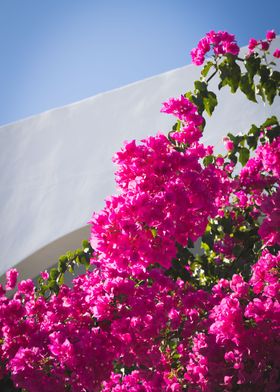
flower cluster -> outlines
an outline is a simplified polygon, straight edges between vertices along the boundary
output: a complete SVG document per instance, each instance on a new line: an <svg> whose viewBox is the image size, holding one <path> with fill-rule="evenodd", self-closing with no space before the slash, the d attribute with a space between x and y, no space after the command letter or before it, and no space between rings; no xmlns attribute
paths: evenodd
<svg viewBox="0 0 280 392"><path fill-rule="evenodd" d="M11 300L2 295L0 299L0 314L1 338L4 342L0 350L1 363L6 363L6 371L10 371L15 384L30 391L64 391L68 388L74 391L98 391L103 381L108 380L115 366L125 369L143 369L141 379L158 386L168 384L171 371L171 362L169 358L168 341L172 334L176 337L178 327L189 318L185 329L189 336L200 322L198 315L209 307L206 293L194 293L193 289L181 281L175 282L170 278L165 276L162 270L154 269L149 272L139 271L137 278L131 280L131 272L129 268L121 276L116 274L115 269L97 269L75 279L72 288L63 286L57 296L52 296L48 301L42 297L36 298L32 281L24 281L20 283L16 294ZM133 382L137 385L139 376L137 371L127 378L126 383ZM151 368L166 374L166 378L152 376Z"/></svg>
<svg viewBox="0 0 280 392"><path fill-rule="evenodd" d="M261 210L266 216L259 230L259 233L263 240L266 245L272 245L280 243L280 190L279 188L270 196L265 196L263 201L261 205Z"/></svg>
<svg viewBox="0 0 280 392"><path fill-rule="evenodd" d="M280 155L279 151L280 141L280 136L271 143L267 143L258 147L256 151L256 156L248 160L247 164L245 166L241 171L240 176L240 180L243 186L248 189L252 188L257 189L261 192L264 188L270 185L275 183L279 180L280 168Z"/></svg>
<svg viewBox="0 0 280 392"><path fill-rule="evenodd" d="M15 384L32 392L42 391L63 391L67 388L74 391L99 391L101 386L104 391L134 390L139 391L181 391L187 387L191 390L198 387L203 391L220 391L238 385L249 391L251 385L260 386L260 391L278 391L277 380L280 374L279 349L279 295L280 291L279 274L280 253L276 257L266 251L254 266L251 280L247 284L240 275L234 275L231 280L221 279L210 293L200 290L195 290L189 285L165 276L161 269L153 269L148 272L139 272L137 279L132 279L129 269L119 277L114 270L98 268L74 280L73 289L63 286L58 295L48 300L34 297L34 287L31 281L21 281L17 294L11 300L1 295L1 338L4 342L1 347L1 359L5 358L6 370L11 372ZM174 371L175 364L180 370ZM119 374L116 369L123 369Z"/></svg>
<svg viewBox="0 0 280 392"><path fill-rule="evenodd" d="M196 142L198 142L202 135L201 125L202 125L204 120L202 116L197 112L197 108L190 100L186 98L182 95L179 99L172 98L167 101L163 103L163 107L161 110L161 112L174 115L176 117L182 122L181 130L172 132L172 138L178 142L181 143L190 145Z"/></svg>
<svg viewBox="0 0 280 392"><path fill-rule="evenodd" d="M256 153L258 161L262 162L263 168L263 170L267 173L271 174L276 177L274 178L276 179L280 177L280 137L275 138L271 143L267 143L263 145L262 145L257 149Z"/></svg>
<svg viewBox="0 0 280 392"><path fill-rule="evenodd" d="M224 31L220 31L216 32L214 31L210 31L199 41L198 46L191 51L192 62L196 65L203 65L205 58L205 56L212 48L215 55L223 55L229 53L235 56L239 55L239 47L236 42L235 36Z"/></svg>
<svg viewBox="0 0 280 392"><path fill-rule="evenodd" d="M249 41L248 50L249 48L249 55L250 55L258 48L262 50L263 51L268 51L270 47L271 42L276 38L276 34L274 30L268 30L266 34L266 40L256 40L255 38L251 38ZM276 48L273 54L274 57L279 58L280 56L280 50Z"/></svg>
<svg viewBox="0 0 280 392"><path fill-rule="evenodd" d="M199 385L201 391L230 391L239 386L239 390L254 391L277 391L279 387L280 363L279 330L280 292L279 273L280 253L275 257L266 251L253 268L252 278L247 284L240 275L234 275L231 281L221 280L213 289L213 297L219 298L218 302L209 313L210 323L207 333L203 332L196 335L187 367L186 379L194 386Z"/></svg>
<svg viewBox="0 0 280 392"><path fill-rule="evenodd" d="M174 115L178 120L167 138L162 133L144 139L141 143L129 142L113 158L117 166L115 179L120 193L107 199L104 209L91 218L92 269L74 278L70 288L62 283L55 295L51 290L51 283L60 284L61 273L41 272L41 279L47 291L40 292L30 279L17 283L19 273L13 268L6 273L6 284L0 287L0 390L4 379L10 377L15 386L29 392L118 392L122 391L211 392L233 391L276 392L280 389L280 197L280 127L275 117L269 119L269 126L253 129L248 137L228 135L224 140L227 152L225 156L214 156L213 147L201 143L204 121L201 108L182 95L179 99L173 98L163 104L162 112ZM230 53L237 56L239 49L233 36L225 32L210 32L201 40L197 49L193 51L193 59L198 64L204 61L205 54L213 47L216 55ZM251 159L245 141L256 150ZM275 35L271 30L267 35L267 42L271 42ZM237 153L243 168L238 172ZM194 254L201 243L200 253ZM204 90L206 101L209 94Z"/></svg>
<svg viewBox="0 0 280 392"><path fill-rule="evenodd" d="M236 42L234 35L229 33L225 31L209 31L199 42L196 48L193 48L190 54L191 54L193 64L197 65L201 65L204 63L206 54L213 48L214 55L217 56L227 54L231 54L236 57L239 53L240 49ZM276 34L274 30L269 30L266 34L266 39L262 40L257 40L254 38L250 38L248 47L249 51L248 56L254 53L256 49L266 52L269 50L271 42L276 38ZM280 58L280 49L276 48L273 53L274 58Z"/></svg>
<svg viewBox="0 0 280 392"><path fill-rule="evenodd" d="M199 161L207 153L203 145L195 144L184 152L178 152L164 135L159 134L155 137L150 137L143 141L141 145L137 145L134 141L126 144L123 150L115 155L114 160L119 166L116 176L116 181L122 192L119 196L114 196L107 200L105 208L99 214L94 214L92 220L91 244L93 248L105 257L109 258L119 270L124 269L132 262L135 269L142 265L158 263L167 268L171 267L171 261L176 255L176 243L185 246L190 238L193 242L203 234L209 218L217 213L218 207L224 202L229 184L227 178L221 170L212 165L204 168Z"/></svg>

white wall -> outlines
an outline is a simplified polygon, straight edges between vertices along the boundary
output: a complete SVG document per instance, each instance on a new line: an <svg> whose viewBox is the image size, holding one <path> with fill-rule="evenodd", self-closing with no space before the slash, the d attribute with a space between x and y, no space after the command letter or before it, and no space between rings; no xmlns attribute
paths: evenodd
<svg viewBox="0 0 280 392"><path fill-rule="evenodd" d="M120 148L124 140L140 139L160 131L167 132L174 121L171 117L160 113L161 103L169 97L177 96L192 88L194 80L198 78L199 68L192 66L186 66L103 94L8 125L0 127L0 223L0 276L9 268L18 264L22 277L34 277L43 269L53 264L58 256L70 248L74 249L80 245L80 239L87 236L86 225L93 211L102 209L104 197L114 192L112 154ZM237 132L248 129L251 123L259 124L273 113L280 115L279 98L272 107L248 102L244 96L239 94L231 95L226 87L218 95L220 104L213 117L209 120L205 133L205 141L222 149L220 140L227 131ZM280 39L276 40L280 47Z"/></svg>

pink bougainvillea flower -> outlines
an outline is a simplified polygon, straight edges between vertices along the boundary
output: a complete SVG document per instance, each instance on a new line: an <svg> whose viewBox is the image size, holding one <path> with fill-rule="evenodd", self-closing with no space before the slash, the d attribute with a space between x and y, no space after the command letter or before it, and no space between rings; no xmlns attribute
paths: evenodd
<svg viewBox="0 0 280 392"><path fill-rule="evenodd" d="M43 279L46 280L49 278L49 273L46 271L42 271L40 274Z"/></svg>
<svg viewBox="0 0 280 392"><path fill-rule="evenodd" d="M280 58L280 49L278 48L274 51L273 56L276 58Z"/></svg>
<svg viewBox="0 0 280 392"><path fill-rule="evenodd" d="M263 51L267 51L269 48L269 42L265 41L261 41L260 45L261 43L261 48Z"/></svg>
<svg viewBox="0 0 280 392"><path fill-rule="evenodd" d="M174 115L176 117L180 120L187 124L190 124L195 126L199 126L202 124L203 120L202 116L197 113L197 107L187 98L183 95L179 98L172 98L167 101L163 103L163 108L162 106L161 112Z"/></svg>
<svg viewBox="0 0 280 392"><path fill-rule="evenodd" d="M216 32L214 31L210 31L200 40L196 48L192 49L191 53L192 61L195 65L203 65L206 55L212 48L216 56L223 55L228 53L237 56L239 53L240 49L235 40L235 36L225 31L220 31Z"/></svg>
<svg viewBox="0 0 280 392"><path fill-rule="evenodd" d="M15 288L17 281L18 275L18 271L14 268L9 270L6 272L6 287L5 285L6 290L11 290Z"/></svg>
<svg viewBox="0 0 280 392"><path fill-rule="evenodd" d="M226 136L223 140L225 147L227 150L228 151L232 151L234 148L234 144L232 140L231 140L227 137Z"/></svg>
<svg viewBox="0 0 280 392"><path fill-rule="evenodd" d="M276 38L276 34L274 30L270 30L268 31L267 31L266 35L266 39L269 41L271 41Z"/></svg>
<svg viewBox="0 0 280 392"><path fill-rule="evenodd" d="M249 50L253 51L258 45L259 43L256 39L252 38L249 40L249 44L248 46Z"/></svg>

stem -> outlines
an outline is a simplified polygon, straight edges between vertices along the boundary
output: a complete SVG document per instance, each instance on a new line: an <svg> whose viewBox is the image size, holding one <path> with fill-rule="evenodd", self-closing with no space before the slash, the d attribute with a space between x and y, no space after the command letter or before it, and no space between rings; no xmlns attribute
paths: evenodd
<svg viewBox="0 0 280 392"><path fill-rule="evenodd" d="M218 70L217 68L214 73L206 80L207 85L213 77L217 74Z"/></svg>

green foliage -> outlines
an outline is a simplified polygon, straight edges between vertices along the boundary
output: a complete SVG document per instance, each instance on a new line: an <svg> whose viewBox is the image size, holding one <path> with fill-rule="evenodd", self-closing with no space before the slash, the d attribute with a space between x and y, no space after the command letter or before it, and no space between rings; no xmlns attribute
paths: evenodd
<svg viewBox="0 0 280 392"><path fill-rule="evenodd" d="M248 73L241 76L239 84L240 90L245 94L248 99L254 102L257 102L255 92L255 86L253 82L251 81L249 76Z"/></svg>
<svg viewBox="0 0 280 392"><path fill-rule="evenodd" d="M195 84L195 88L194 93L188 92L185 95L188 99L196 105L198 109L198 111L201 115L205 110L210 117L218 103L216 94L213 92L208 90L208 85L206 82L200 81L195 81L194 86Z"/></svg>
<svg viewBox="0 0 280 392"><path fill-rule="evenodd" d="M211 68L213 68L214 64L212 61L208 61L203 68L201 72L201 74L205 79L208 74Z"/></svg>
<svg viewBox="0 0 280 392"><path fill-rule="evenodd" d="M245 165L247 162L249 158L250 154L249 150L246 148L242 147L241 149L240 147L239 154L239 162L243 165L241 166L245 166Z"/></svg>
<svg viewBox="0 0 280 392"><path fill-rule="evenodd" d="M227 136L234 144L234 149L228 154L228 158L235 163L240 162L243 167L246 164L250 156L250 151L254 151L257 147L259 142L263 144L267 142L272 142L272 140L280 135L280 126L278 120L275 116L272 116L259 126L252 124L247 134L239 135L233 135L232 133L228 133Z"/></svg>
<svg viewBox="0 0 280 392"><path fill-rule="evenodd" d="M230 87L232 93L235 93L240 86L241 76L241 70L239 66L233 56L228 55L221 64L218 65L219 74L221 82L219 84L219 88L221 88L227 85Z"/></svg>
<svg viewBox="0 0 280 392"><path fill-rule="evenodd" d="M48 279L44 279L40 276L37 281L37 295L49 296L54 293L56 294L59 292L59 288L64 282L64 275L68 272L74 275L75 271L75 268L83 265L86 272L90 267L90 261L94 254L94 251L88 241L84 240L82 243L82 248L77 249L74 251L69 251L64 255L60 256L58 261L57 266L50 269Z"/></svg>
<svg viewBox="0 0 280 392"><path fill-rule="evenodd" d="M246 58L244 62L244 64L248 73L248 76L251 82L255 81L254 80L255 75L257 75L259 71L261 63L261 58L256 54L252 54L252 55Z"/></svg>
<svg viewBox="0 0 280 392"><path fill-rule="evenodd" d="M241 209L237 207L233 207L231 211L235 213L237 217L242 217L243 221L239 224L232 217L230 211L225 211L224 216L216 219L210 219L201 241L194 245L183 247L177 245L178 251L176 260L173 260L173 267L169 269L167 274L173 276L175 279L179 277L188 282L197 288L203 287L207 290L211 290L212 286L222 278L231 278L233 274L237 274L242 272L243 276L248 279L250 274L250 266L258 260L262 249L262 243L258 235L259 223L250 216L251 208ZM223 251L219 251L219 248L215 246L222 242L226 237L232 239L235 244L233 251L233 257L228 257ZM198 252L199 246L201 250Z"/></svg>
<svg viewBox="0 0 280 392"><path fill-rule="evenodd" d="M213 155L209 155L207 156L203 159L203 163L206 168L208 165L213 163L215 158Z"/></svg>
<svg viewBox="0 0 280 392"><path fill-rule="evenodd" d="M204 107L208 115L211 116L214 110L217 105L217 99L216 94L212 92L208 92L206 96L203 97L203 101Z"/></svg>

